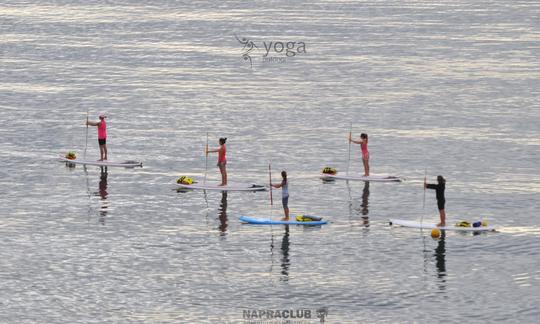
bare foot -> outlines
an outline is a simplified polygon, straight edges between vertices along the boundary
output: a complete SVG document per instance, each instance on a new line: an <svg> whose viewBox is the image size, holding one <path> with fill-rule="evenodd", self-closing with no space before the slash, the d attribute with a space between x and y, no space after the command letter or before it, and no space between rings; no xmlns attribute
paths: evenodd
<svg viewBox="0 0 540 324"><path fill-rule="evenodd" d="M222 183L217 186L225 186L228 184L224 183L226 184Z"/></svg>
<svg viewBox="0 0 540 324"><path fill-rule="evenodd" d="M282 221L289 221L289 218L287 217L285 217L280 220Z"/></svg>
<svg viewBox="0 0 540 324"><path fill-rule="evenodd" d="M99 159L98 161L103 161L103 159Z"/></svg>
<svg viewBox="0 0 540 324"><path fill-rule="evenodd" d="M438 222L437 227L445 227L445 223L439 223Z"/></svg>

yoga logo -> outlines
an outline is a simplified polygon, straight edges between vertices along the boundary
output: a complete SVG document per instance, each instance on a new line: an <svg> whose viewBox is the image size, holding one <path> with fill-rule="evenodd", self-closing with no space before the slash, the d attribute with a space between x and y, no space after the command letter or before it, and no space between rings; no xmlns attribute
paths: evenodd
<svg viewBox="0 0 540 324"><path fill-rule="evenodd" d="M259 43L259 46L251 39L235 35L235 37L239 43L243 46L241 56L244 62L249 63L251 69L253 66L253 60L259 56L255 54L261 53L260 57L261 63L285 63L287 59L307 53L305 42L283 41L264 41Z"/></svg>
<svg viewBox="0 0 540 324"><path fill-rule="evenodd" d="M235 37L243 46L242 51L243 51L242 55L242 59L246 62L249 62L251 69L252 67L252 59L250 55L250 54L254 49L258 48L253 41L250 40L246 38L239 38L239 37L235 35Z"/></svg>
<svg viewBox="0 0 540 324"><path fill-rule="evenodd" d="M320 323L324 323L325 321L325 319L328 315L328 308L326 307L322 307L316 310L317 319L318 318L320 319Z"/></svg>

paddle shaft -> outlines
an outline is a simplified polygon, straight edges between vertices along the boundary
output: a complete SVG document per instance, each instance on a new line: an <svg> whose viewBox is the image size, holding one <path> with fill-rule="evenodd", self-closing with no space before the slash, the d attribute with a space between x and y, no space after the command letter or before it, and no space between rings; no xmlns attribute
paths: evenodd
<svg viewBox="0 0 540 324"><path fill-rule="evenodd" d="M349 172L350 161L351 149L351 142L350 140L352 136L352 122L350 125L349 139L348 142L348 155L347 168L346 173L348 176Z"/></svg>
<svg viewBox="0 0 540 324"><path fill-rule="evenodd" d="M84 155L84 160L86 160L87 145L88 141L88 128L89 114L88 109L87 107L86 117L87 115L86 122L86 127L85 142L85 146Z"/></svg>
<svg viewBox="0 0 540 324"><path fill-rule="evenodd" d="M208 132L206 132L206 137L205 154L205 167L204 182L203 182L205 185L207 176L208 160Z"/></svg>
<svg viewBox="0 0 540 324"><path fill-rule="evenodd" d="M272 206L273 204L273 199L272 190L272 186L271 169L271 164L269 164L269 176L270 192L270 200Z"/></svg>
<svg viewBox="0 0 540 324"><path fill-rule="evenodd" d="M421 218L421 224L423 223L423 219L425 207L426 190L426 186L425 186L427 178L427 167L425 170L424 182L423 187L424 191L423 196L423 210Z"/></svg>
<svg viewBox="0 0 540 324"><path fill-rule="evenodd" d="M425 203L426 193L426 189L425 185L427 180L427 167L425 170L424 182L424 186L423 201L423 209L425 209Z"/></svg>

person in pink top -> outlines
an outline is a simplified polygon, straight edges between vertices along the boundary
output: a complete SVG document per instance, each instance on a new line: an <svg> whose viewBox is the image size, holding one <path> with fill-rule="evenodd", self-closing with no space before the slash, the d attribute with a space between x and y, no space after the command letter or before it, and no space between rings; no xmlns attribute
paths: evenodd
<svg viewBox="0 0 540 324"><path fill-rule="evenodd" d="M369 176L369 161L368 142L368 136L366 133L362 133L360 137L360 140L353 140L350 134L349 137L349 141L356 144L360 144L361 148L363 165L364 165L364 176Z"/></svg>
<svg viewBox="0 0 540 324"><path fill-rule="evenodd" d="M220 147L217 149L209 150L207 149L206 153L218 153L218 160L217 165L219 168L221 174L222 180L220 185L218 186L226 186L227 184L227 179L226 162L227 164L226 155L226 145L225 145L227 138L220 138L219 141Z"/></svg>
<svg viewBox="0 0 540 324"><path fill-rule="evenodd" d="M98 161L102 161L107 160L107 154L106 137L107 139L106 130L106 123L105 121L106 115L102 113L99 116L100 121L98 122L87 121L86 124L90 126L97 126L98 134L98 141L100 149L100 160Z"/></svg>

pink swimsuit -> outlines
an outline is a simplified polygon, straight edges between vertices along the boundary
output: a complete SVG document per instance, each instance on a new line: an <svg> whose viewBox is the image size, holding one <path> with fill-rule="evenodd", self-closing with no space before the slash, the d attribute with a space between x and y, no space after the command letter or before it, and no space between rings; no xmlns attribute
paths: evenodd
<svg viewBox="0 0 540 324"><path fill-rule="evenodd" d="M225 144L223 144L218 153L218 164L226 163L226 148Z"/></svg>
<svg viewBox="0 0 540 324"><path fill-rule="evenodd" d="M367 146L367 142L362 142L361 145L362 159L367 160L369 160L369 154Z"/></svg>

